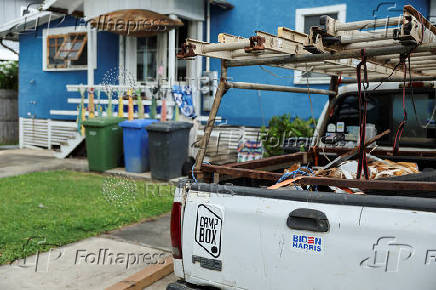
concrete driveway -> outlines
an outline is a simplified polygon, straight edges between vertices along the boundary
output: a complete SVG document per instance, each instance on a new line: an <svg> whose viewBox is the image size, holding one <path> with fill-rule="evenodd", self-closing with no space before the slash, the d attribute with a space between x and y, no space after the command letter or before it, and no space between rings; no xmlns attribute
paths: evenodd
<svg viewBox="0 0 436 290"><path fill-rule="evenodd" d="M13 176L32 172L41 171L61 169L66 169L88 171L88 164L85 158L81 159L71 158L63 159L59 159L54 156L52 151L44 150L18 149L12 150L0 150L0 178Z"/></svg>

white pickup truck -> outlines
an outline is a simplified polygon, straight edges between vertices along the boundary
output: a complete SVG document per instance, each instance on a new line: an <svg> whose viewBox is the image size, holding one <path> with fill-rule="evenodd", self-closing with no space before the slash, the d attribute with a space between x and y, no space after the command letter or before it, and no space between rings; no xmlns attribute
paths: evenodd
<svg viewBox="0 0 436 290"><path fill-rule="evenodd" d="M180 184L176 190L171 220L171 234L173 249L175 274L181 281L167 285L167 289L196 289L206 287L225 289L354 289L396 289L436 289L436 199L434 194L395 194L373 193L361 195L314 191L292 190L272 190L248 187L185 182ZM429 123L435 102L435 90L431 88L415 88L414 101L419 115L416 119L408 102L409 124L403 136L401 150L407 150L406 146L416 146L423 150L435 149L434 125L423 128L414 122ZM388 127L395 130L402 108L399 103L401 92L397 82L383 85L369 97L368 122L374 122L380 132ZM340 88L335 114L328 116L325 109L320 119L327 118L337 121L354 122L355 85ZM391 145L393 136L389 136L379 144ZM428 170L426 177L432 179L432 171ZM426 160L425 167L433 162Z"/></svg>

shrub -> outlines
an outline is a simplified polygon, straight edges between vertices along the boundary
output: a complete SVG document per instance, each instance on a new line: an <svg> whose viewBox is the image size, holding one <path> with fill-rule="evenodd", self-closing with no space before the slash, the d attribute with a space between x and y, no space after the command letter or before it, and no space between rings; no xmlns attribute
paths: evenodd
<svg viewBox="0 0 436 290"><path fill-rule="evenodd" d="M283 147L284 140L291 137L312 137L314 132L313 124L317 122L311 118L306 121L296 117L292 122L290 114L284 114L286 115L272 117L268 124L268 128L262 127L261 129L262 139L262 143L264 150L264 157L282 155L284 154Z"/></svg>
<svg viewBox="0 0 436 290"><path fill-rule="evenodd" d="M18 62L16 61L3 61L5 62L0 62L0 89L9 89L18 90Z"/></svg>

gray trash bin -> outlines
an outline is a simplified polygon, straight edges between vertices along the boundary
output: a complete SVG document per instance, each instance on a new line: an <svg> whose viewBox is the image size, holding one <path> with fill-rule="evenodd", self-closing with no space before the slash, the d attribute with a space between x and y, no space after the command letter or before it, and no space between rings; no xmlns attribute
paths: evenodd
<svg viewBox="0 0 436 290"><path fill-rule="evenodd" d="M189 132L193 125L192 123L184 122L178 122L171 121L167 122L162 122L154 123L146 127L149 138L149 156L152 179L167 180L182 176L182 167L188 156L189 142Z"/></svg>

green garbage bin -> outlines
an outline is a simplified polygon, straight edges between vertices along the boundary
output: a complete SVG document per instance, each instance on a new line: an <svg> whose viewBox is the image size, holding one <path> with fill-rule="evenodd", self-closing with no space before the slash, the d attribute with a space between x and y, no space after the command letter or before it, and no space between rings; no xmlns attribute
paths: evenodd
<svg viewBox="0 0 436 290"><path fill-rule="evenodd" d="M126 119L118 117L95 117L84 122L84 125L86 133L86 147L89 166L89 171L94 171L103 172L109 169L117 167L121 165L123 150L123 138L122 129L117 124Z"/></svg>

